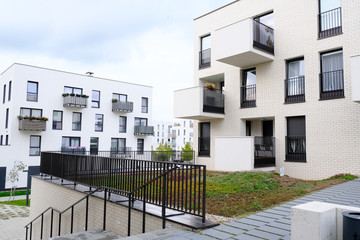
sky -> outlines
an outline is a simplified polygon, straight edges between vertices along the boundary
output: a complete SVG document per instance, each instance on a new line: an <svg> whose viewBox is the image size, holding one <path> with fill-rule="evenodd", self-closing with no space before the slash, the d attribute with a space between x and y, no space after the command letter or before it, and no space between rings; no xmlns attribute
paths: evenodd
<svg viewBox="0 0 360 240"><path fill-rule="evenodd" d="M16 0L10 1L0 0L2 10L0 16L0 73L14 63L20 63L71 72L84 74L89 71L94 72L94 76L153 86L153 120L173 120L173 94L174 90L193 86L193 51L194 45L193 26L193 19L233 1L233 0L104 0Z"/></svg>

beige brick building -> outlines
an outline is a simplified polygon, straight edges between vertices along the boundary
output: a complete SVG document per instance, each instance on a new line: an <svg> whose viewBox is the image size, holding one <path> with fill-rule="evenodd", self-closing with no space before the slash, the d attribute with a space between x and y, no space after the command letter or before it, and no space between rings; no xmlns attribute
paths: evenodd
<svg viewBox="0 0 360 240"><path fill-rule="evenodd" d="M194 87L175 91L174 100L175 117L196 120L194 124L194 149L198 150L198 163L207 165L210 170L236 171L251 170L257 167L279 170L284 167L285 174L301 179L323 179L339 173L360 174L360 107L358 103L360 99L360 41L359 14L360 4L359 0L239 0L195 19L194 40Z"/></svg>

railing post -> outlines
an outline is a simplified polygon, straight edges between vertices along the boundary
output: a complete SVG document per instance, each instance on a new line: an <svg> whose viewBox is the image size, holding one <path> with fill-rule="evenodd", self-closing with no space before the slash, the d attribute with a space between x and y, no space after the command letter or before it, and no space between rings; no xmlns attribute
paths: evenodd
<svg viewBox="0 0 360 240"><path fill-rule="evenodd" d="M147 186L146 184L144 191L145 189L144 193L143 206L143 217L142 222L143 220L142 225L142 233L145 233L145 229L146 213L146 200L145 200L147 196L146 194L147 192Z"/></svg>
<svg viewBox="0 0 360 240"><path fill-rule="evenodd" d="M166 191L167 179L167 175L165 173L165 167L163 164L163 170L164 174L163 179L163 188L162 205L162 228L165 229L166 217L166 207L165 209L166 203L165 204L166 200Z"/></svg>
<svg viewBox="0 0 360 240"><path fill-rule="evenodd" d="M51 216L50 231L50 239L52 237L53 229L53 211L54 211L52 208L51 212Z"/></svg>
<svg viewBox="0 0 360 240"><path fill-rule="evenodd" d="M28 226L26 226L26 238L25 239L27 240L28 238Z"/></svg>
<svg viewBox="0 0 360 240"><path fill-rule="evenodd" d="M128 210L128 236L130 236L131 228L131 203L132 193L129 194Z"/></svg>
<svg viewBox="0 0 360 240"><path fill-rule="evenodd" d="M74 213L74 205L72 205L71 210L71 229L70 234L74 233L73 232L73 227Z"/></svg>
<svg viewBox="0 0 360 240"><path fill-rule="evenodd" d="M103 222L103 229L105 232L106 228L106 209L107 193L107 188L104 188L104 207Z"/></svg>
<svg viewBox="0 0 360 240"><path fill-rule="evenodd" d="M43 235L43 213L41 216L41 226L40 239L42 239Z"/></svg>
<svg viewBox="0 0 360 240"><path fill-rule="evenodd" d="M88 229L88 210L89 200L89 196L87 196L86 199L86 206L85 221L85 231L89 230Z"/></svg>
<svg viewBox="0 0 360 240"><path fill-rule="evenodd" d="M203 166L203 195L202 212L202 223L205 223L205 212L206 208L205 210L206 198L206 166L207 165Z"/></svg>
<svg viewBox="0 0 360 240"><path fill-rule="evenodd" d="M61 213L59 213L59 221L58 232L58 236L62 235L61 234Z"/></svg>
<svg viewBox="0 0 360 240"><path fill-rule="evenodd" d="M30 235L30 240L32 239L32 221L30 224L30 234L29 237Z"/></svg>

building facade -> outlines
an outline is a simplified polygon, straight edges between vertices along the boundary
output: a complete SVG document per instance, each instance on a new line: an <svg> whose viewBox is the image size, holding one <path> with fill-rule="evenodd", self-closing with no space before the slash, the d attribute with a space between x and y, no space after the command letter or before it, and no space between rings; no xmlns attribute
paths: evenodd
<svg viewBox="0 0 360 240"><path fill-rule="evenodd" d="M152 119L152 87L101 78L32 66L20 64L14 64L1 74L0 83L2 88L0 110L2 116L0 122L0 189L9 188L11 183L5 183L5 176L12 169L14 161L22 161L28 166L40 166L40 151L88 151L92 154L96 154L100 151L110 151L115 154L124 152L128 150L138 151L149 150L151 146L151 138L153 134ZM22 173L18 187L26 186L26 174Z"/></svg>
<svg viewBox="0 0 360 240"><path fill-rule="evenodd" d="M178 122L162 121L157 121L153 120L154 128L154 136L152 141L152 145L154 149L160 145L160 144L164 145L165 143L169 146L174 150L181 151L185 145L188 141L192 147L193 145L193 120L179 120Z"/></svg>
<svg viewBox="0 0 360 240"><path fill-rule="evenodd" d="M360 107L358 103L360 99L360 59L360 29L358 25L360 18L356 10L360 8L360 2L353 0L239 0L195 19L194 49L194 87L175 91L174 98L174 115L178 118L194 119L194 149L198 151L198 163L207 165L208 169L230 171L250 170L260 167L275 169L293 177L305 179L322 179L341 173L360 174L360 153L357 146L360 139Z"/></svg>

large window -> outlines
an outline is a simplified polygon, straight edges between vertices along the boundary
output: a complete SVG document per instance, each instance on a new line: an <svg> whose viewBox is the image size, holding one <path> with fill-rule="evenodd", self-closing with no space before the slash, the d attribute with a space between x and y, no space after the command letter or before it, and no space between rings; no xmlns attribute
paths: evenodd
<svg viewBox="0 0 360 240"><path fill-rule="evenodd" d="M147 118L137 118L136 116L135 121L135 126L147 126L148 123Z"/></svg>
<svg viewBox="0 0 360 240"><path fill-rule="evenodd" d="M119 119L119 132L122 133L126 133L127 123L127 117L125 116L120 116Z"/></svg>
<svg viewBox="0 0 360 240"><path fill-rule="evenodd" d="M121 94L113 93L113 99L115 99L120 102L127 102L127 95L123 94Z"/></svg>
<svg viewBox="0 0 360 240"><path fill-rule="evenodd" d="M305 116L300 116L296 117L287 117L287 125L286 148L286 161L303 162L307 161L306 160L306 143L305 120Z"/></svg>
<svg viewBox="0 0 360 240"><path fill-rule="evenodd" d="M53 118L52 129L57 130L62 130L63 113L62 111L58 111L54 110L53 113Z"/></svg>
<svg viewBox="0 0 360 240"><path fill-rule="evenodd" d="M111 138L111 154L125 154L126 150L126 139L124 138Z"/></svg>
<svg viewBox="0 0 360 240"><path fill-rule="evenodd" d="M95 114L95 131L100 132L104 131L103 130L103 114Z"/></svg>
<svg viewBox="0 0 360 240"><path fill-rule="evenodd" d="M6 95L6 83L3 88L3 103L5 103Z"/></svg>
<svg viewBox="0 0 360 240"><path fill-rule="evenodd" d="M142 97L142 101L141 110L142 113L148 113L148 98Z"/></svg>
<svg viewBox="0 0 360 240"><path fill-rule="evenodd" d="M340 98L344 97L344 90L343 67L343 50L338 50L336 51L327 52L321 54L321 63L320 86L320 99L327 99Z"/></svg>
<svg viewBox="0 0 360 240"><path fill-rule="evenodd" d="M64 88L64 93L75 94L82 95L83 91L83 89L81 88L79 88L66 86Z"/></svg>
<svg viewBox="0 0 360 240"><path fill-rule="evenodd" d="M207 36L202 36L200 39L200 45L199 62L199 68L209 67L211 64L211 40L210 35L205 35Z"/></svg>
<svg viewBox="0 0 360 240"><path fill-rule="evenodd" d="M80 137L62 137L62 148L63 148L74 147L72 148L80 147Z"/></svg>
<svg viewBox="0 0 360 240"><path fill-rule="evenodd" d="M11 99L12 84L12 81L9 81L9 85L8 96L8 101L12 100Z"/></svg>
<svg viewBox="0 0 360 240"><path fill-rule="evenodd" d="M242 108L249 107L255 107L256 105L256 69L252 68L253 69L248 69L243 71L242 74L242 78L241 97L241 106Z"/></svg>
<svg viewBox="0 0 360 240"><path fill-rule="evenodd" d="M81 131L81 113L74 112L73 114L72 121L72 130L75 131Z"/></svg>
<svg viewBox="0 0 360 240"><path fill-rule="evenodd" d="M144 148L144 139L137 139L137 148L138 154L143 154Z"/></svg>
<svg viewBox="0 0 360 240"><path fill-rule="evenodd" d="M253 27L253 46L256 48L263 50L272 54L274 54L274 16L273 12L254 18Z"/></svg>
<svg viewBox="0 0 360 240"><path fill-rule="evenodd" d="M100 91L94 90L92 92L92 108L100 108Z"/></svg>
<svg viewBox="0 0 360 240"><path fill-rule="evenodd" d="M37 102L38 100L38 83L36 82L28 81L27 84L27 101L32 101Z"/></svg>
<svg viewBox="0 0 360 240"><path fill-rule="evenodd" d="M30 136L30 151L29 155L32 156L40 156L41 140L41 136Z"/></svg>
<svg viewBox="0 0 360 240"><path fill-rule="evenodd" d="M337 35L342 33L342 26L341 5L341 0L319 0L319 34L319 38L323 38L332 36Z"/></svg>
<svg viewBox="0 0 360 240"><path fill-rule="evenodd" d="M24 117L26 116L31 117L42 117L42 109L38 109L26 108L21 108L20 111L20 115Z"/></svg>
<svg viewBox="0 0 360 240"><path fill-rule="evenodd" d="M210 123L208 122L202 122L204 123L200 123L200 129L199 146L199 156L210 156Z"/></svg>
<svg viewBox="0 0 360 240"><path fill-rule="evenodd" d="M304 58L287 61L287 78L285 81L285 101L286 103L299 102L304 102L305 100L305 87L304 66L304 59L302 59Z"/></svg>
<svg viewBox="0 0 360 240"><path fill-rule="evenodd" d="M97 137L91 137L90 140L90 154L93 155L97 155L98 153L99 142L99 138Z"/></svg>

